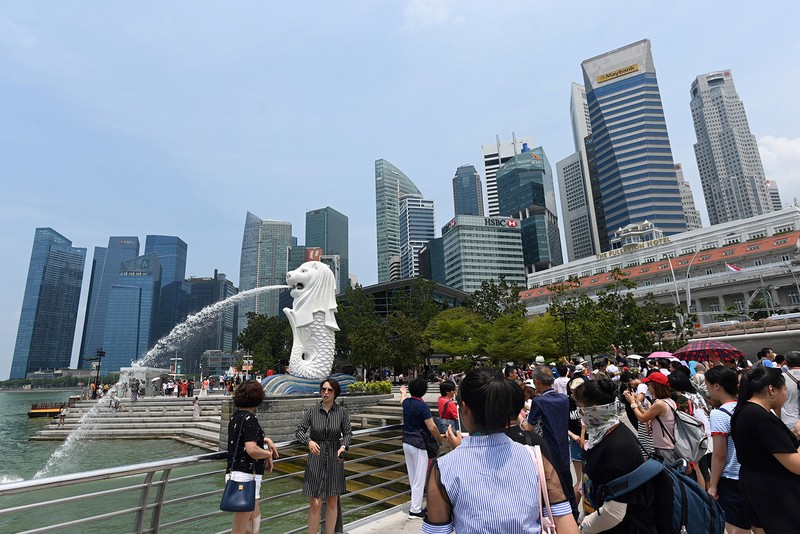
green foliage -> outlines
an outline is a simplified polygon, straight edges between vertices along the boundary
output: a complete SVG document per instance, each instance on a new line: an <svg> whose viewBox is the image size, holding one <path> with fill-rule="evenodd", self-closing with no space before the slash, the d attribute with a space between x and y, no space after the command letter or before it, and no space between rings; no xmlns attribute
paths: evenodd
<svg viewBox="0 0 800 534"><path fill-rule="evenodd" d="M239 348L253 357L253 369L262 372L274 366L276 361L288 359L290 353L292 341L291 327L287 319L282 316L267 316L251 312L247 313L248 325L237 337ZM241 363L237 361L237 368L241 368Z"/></svg>
<svg viewBox="0 0 800 534"><path fill-rule="evenodd" d="M475 360L471 358L465 357L466 358L454 359L448 362L444 362L438 367L442 370L446 372L451 372L455 374L462 373L471 370L475 365Z"/></svg>
<svg viewBox="0 0 800 534"><path fill-rule="evenodd" d="M338 309L337 320L340 330L336 335L337 353L346 357L351 365L370 369L379 368L391 364L386 334L379 317L375 310L374 296L365 294L361 285L357 285L346 289L345 297Z"/></svg>
<svg viewBox="0 0 800 534"><path fill-rule="evenodd" d="M432 349L438 353L444 353L452 356L480 354L482 350L483 340L480 335L480 325L486 322L484 318L468 308L464 307L445 309L430 320L424 334Z"/></svg>
<svg viewBox="0 0 800 534"><path fill-rule="evenodd" d="M383 380L384 381L376 381L368 382L358 381L348 386L347 391L348 394L357 393L365 393L375 395L391 393L392 387L391 382Z"/></svg>
<svg viewBox="0 0 800 534"><path fill-rule="evenodd" d="M524 317L513 315L502 315L492 322L483 324L480 329L485 341L485 347L486 353L496 366L509 361L531 361L534 356L534 331L533 324Z"/></svg>
<svg viewBox="0 0 800 534"><path fill-rule="evenodd" d="M522 288L515 283L508 284L502 275L497 283L493 280L486 280L482 282L481 287L465 300L463 305L488 321L493 321L504 315L523 317L525 313L525 307L519 299L519 294Z"/></svg>

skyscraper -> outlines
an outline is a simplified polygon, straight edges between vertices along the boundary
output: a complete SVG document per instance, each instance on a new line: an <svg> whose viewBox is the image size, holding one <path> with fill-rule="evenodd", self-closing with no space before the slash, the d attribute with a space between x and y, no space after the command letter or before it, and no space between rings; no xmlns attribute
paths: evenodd
<svg viewBox="0 0 800 534"><path fill-rule="evenodd" d="M399 200L402 195L409 194L422 194L413 182L397 168L386 160L380 159L375 161L376 218L378 278L379 284L393 279L392 276L399 276L399 270L392 269L393 257L397 258L396 267L399 267L400 247L399 214Z"/></svg>
<svg viewBox="0 0 800 534"><path fill-rule="evenodd" d="M139 239L135 236L110 236L107 247L95 247L91 271L89 294L87 301L84 324L78 363L78 368L88 368L89 363L87 359L94 357L97 351L103 347L108 309L108 304L111 287L118 279L122 263L139 255Z"/></svg>
<svg viewBox="0 0 800 534"><path fill-rule="evenodd" d="M483 216L484 212L482 190L482 186L480 176L473 165L464 165L457 168L455 175L452 181L453 187L454 211L455 215L470 215Z"/></svg>
<svg viewBox="0 0 800 534"><path fill-rule="evenodd" d="M290 222L267 219L263 220L247 211L243 237L240 267L240 292L260 287L275 285L285 285L285 279L288 268L289 251L292 241L292 228ZM279 312L279 292L275 290L257 293L252 299L245 299L239 306L239 330L245 329L247 323L246 313L252 311L263 315L276 316Z"/></svg>
<svg viewBox="0 0 800 534"><path fill-rule="evenodd" d="M426 243L435 237L435 213L433 200L424 200L421 195L409 194L400 197L399 216L400 244L400 265L402 278L414 278L419 276L419 252Z"/></svg>
<svg viewBox="0 0 800 534"><path fill-rule="evenodd" d="M676 175L678 180L683 208L686 219L687 230L691 231L697 229L702 228L702 223L699 211L696 209L690 184L684 177L682 170L682 165L679 163L675 165Z"/></svg>
<svg viewBox="0 0 800 534"><path fill-rule="evenodd" d="M499 213L499 207L497 193L496 173L502 164L521 152L523 143L527 143L530 147L533 143L532 139L526 138L517 139L516 134L512 131L512 141L501 141L499 135L496 135L496 142L492 144L483 145L482 148L487 195L488 213L490 217L496 217Z"/></svg>
<svg viewBox="0 0 800 534"><path fill-rule="evenodd" d="M36 228L11 368L10 378L25 378L27 373L43 369L69 368L70 362L85 261L86 249L73 247L71 241L50 228Z"/></svg>
<svg viewBox="0 0 800 534"><path fill-rule="evenodd" d="M188 246L183 240L175 236L147 235L145 243L145 254L155 253L158 257L161 267L161 285L158 311L154 326L154 337L157 339L169 333L173 327L183 321L189 312L188 307L189 289L186 285L185 276Z"/></svg>
<svg viewBox="0 0 800 534"><path fill-rule="evenodd" d="M321 247L323 255L339 255L339 287L341 292L345 291L349 284L349 218L331 207L326 207L306 212L306 226L305 247Z"/></svg>
<svg viewBox="0 0 800 534"><path fill-rule="evenodd" d="M711 225L747 218L772 211L771 203L768 196L765 175L755 137L750 131L744 107L735 88L731 72L727 69L698 76L691 86L691 100L690 104L697 140L694 148L702 186Z"/></svg>
<svg viewBox="0 0 800 534"><path fill-rule="evenodd" d="M573 83L571 89L570 113L574 139L575 153L560 161L556 165L562 211L562 221L567 250L567 256L570 261L593 255L600 252L600 242L586 154L585 140L591 133L591 128L585 91L582 85Z"/></svg>
<svg viewBox="0 0 800 534"><path fill-rule="evenodd" d="M589 180L600 189L592 192L601 198L607 239L612 238L615 231L630 224L648 220L669 235L686 231L686 224L651 51L650 40L642 40L582 62L582 66L591 125L591 134L588 140L593 152L595 177Z"/></svg>
<svg viewBox="0 0 800 534"><path fill-rule="evenodd" d="M552 170L542 147L531 149L524 142L522 152L505 163L497 172L496 178L500 214L504 217L512 217L520 220L524 264L526 274L550 268L563 262L553 181Z"/></svg>
<svg viewBox="0 0 800 534"><path fill-rule="evenodd" d="M238 348L236 339L238 332L237 324L238 306L234 304L223 308L210 324L189 340L192 344L189 357L193 359L199 358L205 350L220 350L226 352L233 352ZM238 293L238 289L227 279L226 275L215 270L213 276L200 278L196 277L189 278L186 283L189 288L189 313L194 314L206 307L226 299ZM188 368L194 368L190 364Z"/></svg>
<svg viewBox="0 0 800 534"><path fill-rule="evenodd" d="M115 372L142 358L155 342L155 322L157 318L161 285L161 267L158 257L155 253L150 253L122 262L116 282L111 286L108 298L108 309L105 332L102 347L106 354L101 367L104 373ZM165 362L148 362L154 366Z"/></svg>
<svg viewBox="0 0 800 534"><path fill-rule="evenodd" d="M774 180L766 180L767 188L768 195L772 209L772 211L780 211L783 207L777 182Z"/></svg>

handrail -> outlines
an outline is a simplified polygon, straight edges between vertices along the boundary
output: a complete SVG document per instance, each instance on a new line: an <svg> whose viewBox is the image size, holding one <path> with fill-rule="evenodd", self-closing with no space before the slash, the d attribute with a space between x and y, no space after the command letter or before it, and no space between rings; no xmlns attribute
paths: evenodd
<svg viewBox="0 0 800 534"><path fill-rule="evenodd" d="M139 533L184 532L174 527L195 523L189 533L197 530L198 521L206 522L212 520L211 528L220 527L225 513L214 508L186 517L163 510L185 510L190 502L200 499L208 499L221 494L221 489L208 481L221 476L225 470L215 467L198 472L175 473L176 469L202 466L227 459L227 451L210 453L31 480L0 484L0 497L23 496L37 492L69 487L72 491L65 495L63 490L52 495L37 495L33 502L6 501L9 507L0 509L0 531L34 533L72 528L78 531L93 523L115 521L114 526L120 531ZM376 465L373 460L403 453L397 445L399 436L384 437L379 434L401 429L402 425L396 424L354 431L354 437L371 436L377 438L364 443L354 443L350 449L370 447L394 441L393 447L389 451L372 450L362 457L349 459L348 462L368 464L366 469L347 476L347 481L372 477L382 472L403 467L404 462L386 458ZM308 510L308 502L299 503L300 488L264 496L259 501L271 509L261 521L266 525L272 521ZM371 490L388 487L408 479L406 475L377 483L365 482L366 486L342 495L342 500L361 495ZM380 495L372 501L343 512L342 516L350 516L409 493L400 488L388 497ZM59 505L67 505L72 508L83 502L87 507L102 503L88 516L73 515L59 518L55 511ZM12 530L5 521L21 517L51 520L50 525L38 526L38 522L28 521L20 522L27 530ZM270 483L284 479L298 478L298 472L277 475L268 479ZM302 445L296 439L275 444L279 449ZM305 458L305 454L282 457L275 463L296 461ZM98 489L93 483L101 481L116 481L117 486ZM276 510L275 505L287 497L290 501L284 509ZM180 493L167 494L167 488L180 483ZM122 516L130 517L130 523L118 523ZM49 518L43 510L54 509ZM299 532L308 527L303 527L289 532ZM145 477L124 480L140 475ZM82 489L92 490L83 494ZM168 508L176 505L180 508Z"/></svg>

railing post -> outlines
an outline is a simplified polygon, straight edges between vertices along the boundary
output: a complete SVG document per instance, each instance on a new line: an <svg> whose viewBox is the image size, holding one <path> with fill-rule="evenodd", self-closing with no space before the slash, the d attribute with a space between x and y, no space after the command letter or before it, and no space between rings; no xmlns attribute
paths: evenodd
<svg viewBox="0 0 800 534"><path fill-rule="evenodd" d="M139 508L136 514L134 528L134 533L141 534L143 531L144 517L146 509L149 492L152 484L152 480L154 473L151 471L146 474L144 481L145 486L142 488L139 501Z"/></svg>
<svg viewBox="0 0 800 534"><path fill-rule="evenodd" d="M164 496L166 492L167 483L171 472L171 468L168 468L163 471L159 487L156 496L152 513L150 533L158 534L160 523L160 516L163 506Z"/></svg>

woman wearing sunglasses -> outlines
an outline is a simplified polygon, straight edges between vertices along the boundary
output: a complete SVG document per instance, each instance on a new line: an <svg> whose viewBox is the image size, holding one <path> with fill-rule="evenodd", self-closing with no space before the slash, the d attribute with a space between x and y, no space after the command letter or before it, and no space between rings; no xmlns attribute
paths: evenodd
<svg viewBox="0 0 800 534"><path fill-rule="evenodd" d="M340 383L332 378L327 378L320 385L321 402L308 408L296 431L296 436L299 441L307 446L309 451L305 473L302 494L310 498L310 507L308 517L309 533L316 534L319 529L321 505L324 501L326 508L325 533L333 534L337 520L338 498L345 490L345 481L343 461L352 439L351 424L346 409L334 401L341 393Z"/></svg>

